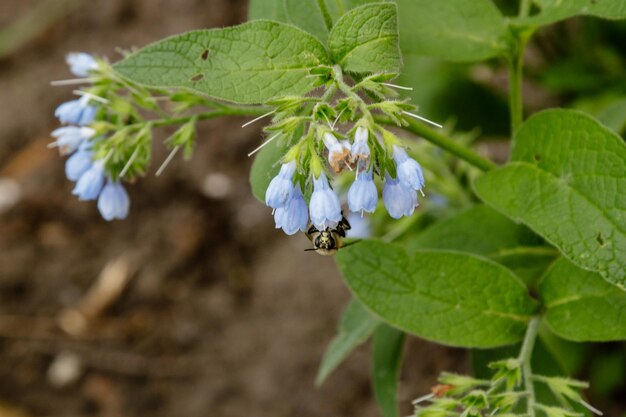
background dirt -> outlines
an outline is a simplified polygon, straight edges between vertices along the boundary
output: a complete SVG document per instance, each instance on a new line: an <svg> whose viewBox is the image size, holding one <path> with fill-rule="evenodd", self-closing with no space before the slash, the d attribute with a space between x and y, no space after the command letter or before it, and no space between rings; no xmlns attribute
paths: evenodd
<svg viewBox="0 0 626 417"><path fill-rule="evenodd" d="M378 416L369 385L369 346L362 347L318 390L313 385L318 363L349 295L337 272L333 260L302 251L308 244L304 237L287 238L274 229L269 210L251 196L247 178L251 161L244 155L261 140L259 126L240 129L242 119L218 120L202 124L193 161L175 161L160 178L150 175L129 187L132 204L129 220L110 224L100 219L94 203L78 202L71 194L72 185L64 179L63 160L46 147L50 131L59 126L52 113L59 103L72 98L71 88L51 88L48 82L70 77L63 58L68 51L89 51L118 60L116 49L142 45L190 29L232 25L246 20L246 0L93 0L85 3L20 49L0 61L0 180L20 192L19 202L0 214L0 416L357 416ZM403 415L408 414L410 400L426 392L440 370L461 371L466 367L464 353L413 339L408 344L401 393ZM105 266L115 261L132 269L130 281L101 317L84 323L76 321L76 310ZM40 3L34 0L1 0L0 26L5 26ZM153 167L167 156L156 139ZM64 372L76 372L63 380Z"/></svg>

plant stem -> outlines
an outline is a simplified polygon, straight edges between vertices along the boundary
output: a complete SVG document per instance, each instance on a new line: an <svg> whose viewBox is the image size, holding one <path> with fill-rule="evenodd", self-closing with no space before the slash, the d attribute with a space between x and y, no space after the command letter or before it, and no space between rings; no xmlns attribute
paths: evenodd
<svg viewBox="0 0 626 417"><path fill-rule="evenodd" d="M518 40L517 51L513 53L509 60L509 104L510 114L511 136L513 141L515 133L522 123L523 119L523 99L522 88L523 66L523 58L525 46L525 42L522 40Z"/></svg>
<svg viewBox="0 0 626 417"><path fill-rule="evenodd" d="M189 116L170 118L155 119L148 121L154 127L160 127L187 123L193 119L202 120L207 120L223 116L260 116L268 112L268 108L264 107L242 106L225 106L218 109ZM138 128L146 124L142 122L128 125L129 128Z"/></svg>
<svg viewBox="0 0 626 417"><path fill-rule="evenodd" d="M520 0L519 17L528 17L530 10L531 4L531 0Z"/></svg>
<svg viewBox="0 0 626 417"><path fill-rule="evenodd" d="M325 0L317 0L318 5L322 14L326 26L329 31L331 30L333 26L333 22L327 6Z"/></svg>
<svg viewBox="0 0 626 417"><path fill-rule="evenodd" d="M537 335L539 322L539 317L534 317L529 323L523 342L518 359L522 364L522 370L524 389L528 392L527 403L527 412L530 417L536 417L535 404L536 402L534 389L531 362L532 354Z"/></svg>
<svg viewBox="0 0 626 417"><path fill-rule="evenodd" d="M411 119L405 118L407 125L402 127L406 130L419 136L428 141L453 154L475 167L483 171L488 171L498 167L495 163L487 159L480 156L470 149L458 143L420 122ZM380 123L387 124L395 124L392 120L387 117L381 116L376 116L375 120Z"/></svg>

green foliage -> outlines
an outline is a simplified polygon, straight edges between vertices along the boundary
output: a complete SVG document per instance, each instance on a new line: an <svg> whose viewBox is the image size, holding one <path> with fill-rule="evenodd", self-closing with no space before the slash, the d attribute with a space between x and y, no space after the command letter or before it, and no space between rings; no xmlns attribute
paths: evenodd
<svg viewBox="0 0 626 417"><path fill-rule="evenodd" d="M622 19L626 19L626 3L622 0L533 0L540 9L536 15L524 18L513 19L514 24L533 25L547 25L565 19L579 15L586 15L615 20Z"/></svg>
<svg viewBox="0 0 626 417"><path fill-rule="evenodd" d="M253 195L262 202L265 202L265 193L268 186L274 176L276 176L280 169L281 158L287 153L291 142L282 137L277 137L271 142L263 147L256 155L250 171L250 182Z"/></svg>
<svg viewBox="0 0 626 417"><path fill-rule="evenodd" d="M626 339L626 293L603 280L601 276L593 272L582 270L565 259L559 259L550 269L542 279L539 285L539 290L542 301L546 309L545 319L553 331L564 338L576 341L603 341L622 340Z"/></svg>
<svg viewBox="0 0 626 417"><path fill-rule="evenodd" d="M450 0L442 1L420 0L398 0L400 22L401 48L404 54L427 55L453 61L478 61L502 54L506 51L507 27L504 19L494 4L489 0Z"/></svg>
<svg viewBox="0 0 626 417"><path fill-rule="evenodd" d="M398 417L398 411L396 401L396 396L399 374L401 369L402 353L405 337L405 333L385 324L381 324L376 330L373 339L372 368L372 380L374 395L384 417Z"/></svg>
<svg viewBox="0 0 626 417"><path fill-rule="evenodd" d="M316 379L316 385L321 385L325 380L348 356L354 349L366 341L374 332L381 322L373 317L358 300L353 298L343 313L339 324L338 333L329 344L320 365Z"/></svg>
<svg viewBox="0 0 626 417"><path fill-rule="evenodd" d="M626 232L624 228L626 215L626 147L621 138L590 117L578 112L563 110L549 110L531 117L517 133L512 163L479 177L475 182L475 189L482 199L511 218L521 221L556 246L573 262L581 267L599 272L604 278L624 289L626 285Z"/></svg>
<svg viewBox="0 0 626 417"><path fill-rule="evenodd" d="M521 339L528 321L535 310L536 304L528 295L525 287L509 270L485 259L467 254L427 250L417 251L410 256L399 246L375 241L364 241L341 250L336 258L343 276L358 299L379 316L389 323L401 329L427 339L450 345L469 347L491 347L513 343Z"/></svg>
<svg viewBox="0 0 626 417"><path fill-rule="evenodd" d="M200 30L174 36L145 47L115 64L114 69L123 76L141 85L157 88L187 88L212 97L238 103L261 103L277 96L305 94L315 87L315 77L308 76L311 69L330 62L325 48L317 39L295 27L271 21L254 21L237 26L222 29Z"/></svg>
<svg viewBox="0 0 626 417"><path fill-rule="evenodd" d="M384 3L382 4L369 4L351 10L341 17L337 22L330 33L329 44L333 62L339 64L346 72L353 73L400 72L401 58L398 45L397 10L394 3Z"/></svg>

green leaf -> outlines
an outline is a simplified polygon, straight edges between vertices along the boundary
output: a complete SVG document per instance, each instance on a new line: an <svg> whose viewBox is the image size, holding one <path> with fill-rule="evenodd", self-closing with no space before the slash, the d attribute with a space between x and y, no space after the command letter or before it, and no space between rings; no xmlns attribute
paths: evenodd
<svg viewBox="0 0 626 417"><path fill-rule="evenodd" d="M326 26L322 12L318 4L318 0L251 0L249 4L249 20L264 19L268 19L282 22L292 24L312 34L321 40L326 41L329 32ZM379 0L337 0L325 1L329 12L334 21L335 21L348 10L363 4L381 1Z"/></svg>
<svg viewBox="0 0 626 417"><path fill-rule="evenodd" d="M333 61L341 66L345 71L355 73L399 72L401 67L401 57L398 43L397 10L395 3L371 3L352 9L340 18L331 31L329 39L330 50Z"/></svg>
<svg viewBox="0 0 626 417"><path fill-rule="evenodd" d="M516 143L513 153L514 162L478 177L474 183L476 191L480 198L509 217L521 221L560 249L564 255L580 267L598 272L606 279L622 288L626 288L626 183L626 147L621 138L590 117L576 111L564 110L550 110L534 115L516 133Z"/></svg>
<svg viewBox="0 0 626 417"><path fill-rule="evenodd" d="M373 333L380 323L358 300L352 299L342 315L337 334L328 346L325 353L316 378L316 385L321 385L325 380L349 355L354 349L366 341Z"/></svg>
<svg viewBox="0 0 626 417"><path fill-rule="evenodd" d="M267 21L255 21L236 26L222 29L200 30L174 36L145 47L114 65L114 69L124 77L142 85L155 88L186 88L215 98L238 103L261 103L277 96L305 94L315 88L315 78L308 75L311 69L329 62L327 53L323 45L311 35L293 26Z"/></svg>
<svg viewBox="0 0 626 417"><path fill-rule="evenodd" d="M373 342L372 367L372 382L375 397L384 417L398 417L397 403L396 399L398 382L402 359L402 353L405 336L404 332L398 330L383 324L378 327L374 335Z"/></svg>
<svg viewBox="0 0 626 417"><path fill-rule="evenodd" d="M557 256L557 250L541 246L542 240L525 226L518 224L491 208L484 205L476 205L464 211L436 223L417 235L412 237L406 241L406 246L409 253L413 250L426 248L431 249L454 250L485 256L509 268L527 284L534 283L543 273L547 267ZM487 229L489 233L480 233Z"/></svg>
<svg viewBox="0 0 626 417"><path fill-rule="evenodd" d="M626 99L621 99L603 108L597 115L598 120L606 126L617 133L622 134L626 133Z"/></svg>
<svg viewBox="0 0 626 417"><path fill-rule="evenodd" d="M567 339L577 341L609 341L626 339L626 293L603 280L598 274L581 269L565 259L561 258L553 266L542 279L539 285L540 295L547 310L545 320L554 332Z"/></svg>
<svg viewBox="0 0 626 417"><path fill-rule="evenodd" d="M490 347L514 343L522 338L527 324L536 307L536 303L529 297L523 284L506 268L474 255L421 249L410 256L401 248L391 244L375 241L362 241L339 251L337 258L338 264L344 278L356 297L372 311L393 326L427 339L454 346L473 347Z"/></svg>
<svg viewBox="0 0 626 417"><path fill-rule="evenodd" d="M482 60L502 54L506 51L507 26L503 17L491 0L449 0L443 1L421 0L398 0L400 23L400 30L401 48L404 53L433 56L448 60L469 62Z"/></svg>
<svg viewBox="0 0 626 417"><path fill-rule="evenodd" d="M622 0L533 0L541 10L537 14L526 18L515 18L511 20L516 24L531 25L548 25L556 22L562 20L579 15L593 16L613 20L626 19L626 3Z"/></svg>
<svg viewBox="0 0 626 417"><path fill-rule="evenodd" d="M256 155L250 171L250 182L253 195L262 202L265 203L265 193L272 179L277 175L280 170L280 163L281 159L287 152L291 145L290 141L279 137L274 140L262 148Z"/></svg>

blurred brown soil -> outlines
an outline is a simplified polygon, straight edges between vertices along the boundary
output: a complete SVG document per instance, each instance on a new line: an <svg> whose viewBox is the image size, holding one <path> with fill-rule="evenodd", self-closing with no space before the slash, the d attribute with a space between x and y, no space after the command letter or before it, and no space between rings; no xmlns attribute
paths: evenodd
<svg viewBox="0 0 626 417"><path fill-rule="evenodd" d="M46 147L50 131L59 125L52 116L56 105L71 98L71 88L50 88L50 80L70 78L63 57L69 51L89 51L118 60L117 48L139 46L185 30L233 25L246 19L246 1L219 0L90 0L16 53L0 61L0 180L18 185L20 202L0 214L0 417L9 416L377 416L369 384L369 346L362 347L318 390L313 385L317 366L349 294L337 272L333 260L302 251L308 244L303 236L288 238L274 229L269 210L251 196L247 178L251 161L244 155L260 141L260 126L241 129L242 119L216 120L202 125L195 155L190 162L175 161L160 178L149 175L129 187L132 205L128 221L108 223L100 219L94 203L78 202L71 194L72 185L64 178L63 160ZM465 357L456 351L413 339L408 345L401 393L403 416L410 412L410 400L426 392L440 370L462 370ZM85 294L93 290L101 271L117 259L123 270L107 270L119 283L97 307L85 307ZM3 0L0 5L0 27L29 11L38 1ZM167 154L156 139L153 165L158 166Z"/></svg>

